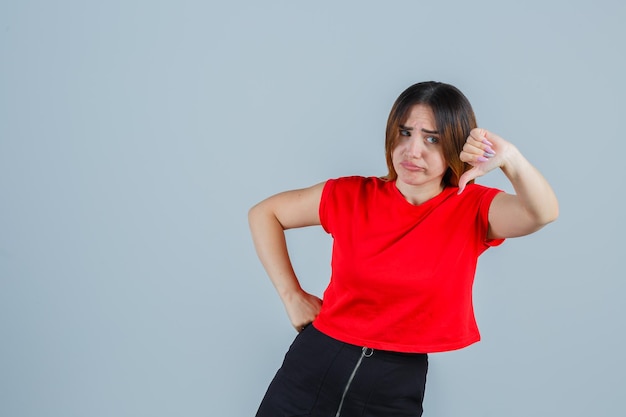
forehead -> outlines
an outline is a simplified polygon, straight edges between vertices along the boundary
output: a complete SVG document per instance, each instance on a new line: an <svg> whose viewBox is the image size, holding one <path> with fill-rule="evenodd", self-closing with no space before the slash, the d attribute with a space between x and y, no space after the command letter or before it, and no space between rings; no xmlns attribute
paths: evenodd
<svg viewBox="0 0 626 417"><path fill-rule="evenodd" d="M407 126L423 128L429 130L436 130L436 122L434 114L430 106L423 104L416 104L411 107L407 113L403 124Z"/></svg>

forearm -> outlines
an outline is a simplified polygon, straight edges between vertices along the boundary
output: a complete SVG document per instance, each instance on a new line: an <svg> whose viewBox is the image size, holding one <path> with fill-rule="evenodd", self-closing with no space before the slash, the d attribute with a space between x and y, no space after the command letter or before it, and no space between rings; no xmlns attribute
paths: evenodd
<svg viewBox="0 0 626 417"><path fill-rule="evenodd" d="M322 300L315 296L304 291L300 285L293 268L288 252L285 235L285 229L311 226L320 224L318 209L324 182L305 189L294 190L277 194L263 201L251 208L248 215L250 228L254 245L259 258L266 272L281 298L293 327L299 331L307 324L312 322L320 311Z"/></svg>
<svg viewBox="0 0 626 417"><path fill-rule="evenodd" d="M509 144L501 169L512 184L518 199L530 218L537 222L537 226L542 226L555 220L558 216L558 202L555 194L552 188L543 176L521 153L515 146Z"/></svg>

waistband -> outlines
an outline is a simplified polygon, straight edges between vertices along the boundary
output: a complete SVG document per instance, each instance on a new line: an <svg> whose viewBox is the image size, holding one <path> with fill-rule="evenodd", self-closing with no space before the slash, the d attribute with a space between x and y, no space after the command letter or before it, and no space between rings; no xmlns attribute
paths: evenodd
<svg viewBox="0 0 626 417"><path fill-rule="evenodd" d="M367 357L375 357L383 359L405 360L409 361L416 360L423 360L427 357L427 353L412 353L375 349L365 346L360 346L340 341L327 335L319 330L312 324L305 326L301 333L308 332L312 333L317 337L324 338L328 341L342 346L345 349L351 350L359 354L367 351Z"/></svg>

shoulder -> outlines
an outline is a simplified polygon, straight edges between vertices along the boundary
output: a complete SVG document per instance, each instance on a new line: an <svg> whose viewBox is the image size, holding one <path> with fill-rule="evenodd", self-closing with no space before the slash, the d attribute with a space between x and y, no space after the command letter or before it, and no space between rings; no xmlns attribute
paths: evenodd
<svg viewBox="0 0 626 417"><path fill-rule="evenodd" d="M371 208L376 201L381 201L382 189L389 189L387 185L390 183L378 177L349 176L330 179L326 181L322 194L319 207L320 217L322 224L327 231L332 229L334 223L348 222L352 221L354 215L363 211L365 206Z"/></svg>
<svg viewBox="0 0 626 417"><path fill-rule="evenodd" d="M343 177L339 177L330 179L326 182L333 182L343 184L373 184L382 183L386 181L378 177L353 176L345 176Z"/></svg>
<svg viewBox="0 0 626 417"><path fill-rule="evenodd" d="M456 216L466 215L470 216L474 216L478 213L482 213L486 216L495 197L503 191L496 188L475 184L468 184L460 195L457 187L451 187L448 195L444 199L443 205L449 209L454 211Z"/></svg>
<svg viewBox="0 0 626 417"><path fill-rule="evenodd" d="M381 178L377 177L347 176L327 180L322 195L322 199L330 198L337 199L346 199L371 197L380 193L376 192L388 188L391 183Z"/></svg>
<svg viewBox="0 0 626 417"><path fill-rule="evenodd" d="M369 188L381 188L388 184L389 182L379 177L347 176L345 177L340 177L327 180L326 185L327 188L333 187L334 188L338 188L346 190L352 189Z"/></svg>
<svg viewBox="0 0 626 417"><path fill-rule="evenodd" d="M497 188L485 186L477 184L469 184L461 194L452 199L454 205L458 208L462 208L462 210L456 210L457 216L468 215L480 224L486 235L489 223L489 215L493 201L499 195L505 193Z"/></svg>
<svg viewBox="0 0 626 417"><path fill-rule="evenodd" d="M462 201L466 201L471 200L478 201L486 199L490 201L498 194L502 192L502 190L492 187L490 187L474 183L475 184L468 184L464 190L459 196Z"/></svg>

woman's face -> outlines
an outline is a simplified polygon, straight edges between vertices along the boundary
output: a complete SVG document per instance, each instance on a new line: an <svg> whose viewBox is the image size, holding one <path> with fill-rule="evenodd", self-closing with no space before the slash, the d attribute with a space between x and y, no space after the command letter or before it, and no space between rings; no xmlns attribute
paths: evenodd
<svg viewBox="0 0 626 417"><path fill-rule="evenodd" d="M398 189L406 196L418 192L422 194L428 194L432 192L433 196L439 193L442 188L442 180L448 166L445 160L439 134L437 130L434 115L429 106L421 104L412 106L405 124L398 126L399 137L392 153L392 160L394 168L398 176L396 182Z"/></svg>

